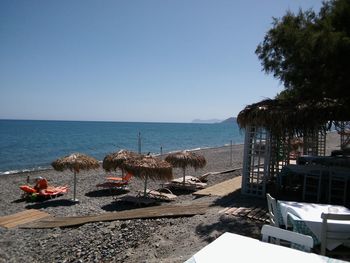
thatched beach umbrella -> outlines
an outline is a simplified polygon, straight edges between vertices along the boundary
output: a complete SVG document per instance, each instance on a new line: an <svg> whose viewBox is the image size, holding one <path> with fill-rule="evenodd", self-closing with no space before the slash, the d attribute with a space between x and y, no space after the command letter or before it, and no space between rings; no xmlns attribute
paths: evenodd
<svg viewBox="0 0 350 263"><path fill-rule="evenodd" d="M122 170L122 174L124 171L123 164L128 160L134 160L132 159L142 158L142 155L139 154L131 151L124 150L120 150L120 151L106 155L103 161L102 167L106 172L114 171L118 168Z"/></svg>
<svg viewBox="0 0 350 263"><path fill-rule="evenodd" d="M188 151L180 151L182 152L171 153L164 159L168 162L174 167L182 168L183 170L183 182L185 185L185 171L188 166L195 168L193 169L203 168L206 164L206 159L201 155Z"/></svg>
<svg viewBox="0 0 350 263"><path fill-rule="evenodd" d="M80 170L86 170L95 169L99 168L99 164L97 160L92 157L83 154L77 153L75 153L68 156L63 157L56 160L51 164L55 170L59 171L63 171L68 169L73 172L74 172L74 194L73 201L78 201L76 198L76 174L80 172Z"/></svg>
<svg viewBox="0 0 350 263"><path fill-rule="evenodd" d="M146 155L148 156L143 156L143 158L139 158L126 161L123 165L126 171L131 173L138 177L145 179L144 196L146 196L147 182L148 179L157 180L165 180L169 181L169 180L173 179L172 168L171 164L163 160L158 159L154 157Z"/></svg>

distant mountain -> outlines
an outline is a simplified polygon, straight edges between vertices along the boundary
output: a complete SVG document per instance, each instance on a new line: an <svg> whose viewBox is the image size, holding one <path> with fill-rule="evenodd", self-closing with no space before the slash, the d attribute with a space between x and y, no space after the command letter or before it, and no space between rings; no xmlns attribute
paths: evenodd
<svg viewBox="0 0 350 263"><path fill-rule="evenodd" d="M218 123L222 122L222 120L216 119L211 119L203 120L199 119L195 119L191 122L194 123Z"/></svg>
<svg viewBox="0 0 350 263"><path fill-rule="evenodd" d="M233 123L237 121L237 118L235 117L231 117L221 122L222 123Z"/></svg>

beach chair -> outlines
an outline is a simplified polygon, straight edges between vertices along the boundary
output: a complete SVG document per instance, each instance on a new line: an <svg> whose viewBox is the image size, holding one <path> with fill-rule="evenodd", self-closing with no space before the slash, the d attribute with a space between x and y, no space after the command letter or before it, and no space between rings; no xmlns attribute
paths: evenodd
<svg viewBox="0 0 350 263"><path fill-rule="evenodd" d="M159 188L161 189L154 190L146 189L146 195L144 195L144 191L139 191L137 195L136 196L130 195L125 195L117 199L121 201L135 204L139 206L145 206L158 204L163 201L168 202L175 200L178 197L172 193L169 189L165 188Z"/></svg>
<svg viewBox="0 0 350 263"><path fill-rule="evenodd" d="M183 178L177 178L165 184L167 187L176 189L185 190L189 190L194 191L202 189L204 189L207 185L208 184L204 183L197 178L192 176L185 176L185 183L183 183Z"/></svg>
<svg viewBox="0 0 350 263"><path fill-rule="evenodd" d="M278 245L280 244L280 240L290 242L290 247L293 248L307 252L310 252L314 245L312 237L307 235L302 234L279 228L274 226L268 225L263 225L261 232L262 236L262 241L265 242L273 243Z"/></svg>
<svg viewBox="0 0 350 263"><path fill-rule="evenodd" d="M23 192L24 190L23 197L26 198L30 198L31 200L35 200L38 198L48 198L48 199L57 197L64 194L68 192L68 186L48 186L47 188L40 191L37 191L35 188L28 185L23 185L19 187Z"/></svg>
<svg viewBox="0 0 350 263"><path fill-rule="evenodd" d="M346 257L347 261L350 257L350 249L343 244L349 244L350 240L349 235L350 237L350 228L340 230L336 230L331 228L331 224L335 224L339 223L341 224L346 222L349 223L350 221L350 214L342 214L322 213L321 216L322 220L321 237L321 255L337 256L341 256ZM327 250L327 244L331 242L341 244L343 245L338 247L331 251ZM328 221L331 220L331 222Z"/></svg>
<svg viewBox="0 0 350 263"><path fill-rule="evenodd" d="M276 199L272 197L268 192L266 195L268 208L269 220L271 225L276 227L280 227L279 219L277 213L278 213L277 208L277 204Z"/></svg>
<svg viewBox="0 0 350 263"><path fill-rule="evenodd" d="M147 197L161 201L172 201L176 199L178 197L172 193L169 189L165 188L160 188L162 189L152 190L146 189L146 191Z"/></svg>
<svg viewBox="0 0 350 263"><path fill-rule="evenodd" d="M116 189L125 188L128 184L132 176L132 174L131 173L127 173L124 177L106 177L107 180L108 181L100 184L97 184L96 187L107 188L113 190L111 189Z"/></svg>

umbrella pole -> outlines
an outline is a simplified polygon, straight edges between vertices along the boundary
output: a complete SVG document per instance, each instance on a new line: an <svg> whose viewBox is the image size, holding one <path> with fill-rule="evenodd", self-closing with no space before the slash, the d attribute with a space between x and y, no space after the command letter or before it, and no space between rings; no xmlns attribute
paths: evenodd
<svg viewBox="0 0 350 263"><path fill-rule="evenodd" d="M76 171L74 171L74 192L73 201L76 201Z"/></svg>
<svg viewBox="0 0 350 263"><path fill-rule="evenodd" d="M185 184L185 168L183 168L183 184Z"/></svg>
<svg viewBox="0 0 350 263"><path fill-rule="evenodd" d="M146 174L145 179L144 192L144 197L146 197L146 193L147 185L148 176Z"/></svg>

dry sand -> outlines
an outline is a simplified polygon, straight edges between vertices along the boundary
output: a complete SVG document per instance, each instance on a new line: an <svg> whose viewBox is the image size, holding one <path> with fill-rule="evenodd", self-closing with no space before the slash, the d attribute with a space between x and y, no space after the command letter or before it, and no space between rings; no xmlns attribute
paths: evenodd
<svg viewBox="0 0 350 263"><path fill-rule="evenodd" d="M178 196L174 204L190 204L196 202L209 202L213 204L204 215L199 215L188 217L118 221L90 223L76 227L45 229L22 229L18 228L10 229L0 228L0 262L66 262L184 262L196 252L223 233L228 231L260 239L261 222L218 213L224 208L234 203L265 205L265 200L243 196L237 191L225 197L208 197L196 198L189 192L177 192ZM81 203L75 204L69 201L73 194L73 176L69 171L61 172L51 170L24 174L5 175L0 177L1 186L0 197L0 217L32 208L42 210L54 216L70 216L100 214L109 211L116 211L137 208L137 206L114 200L117 195L112 195L107 191L97 189L95 185L104 181L105 174L102 170L86 172L82 172L78 175L77 196ZM242 166L243 150L243 145L235 145L231 156L230 147L224 147L200 150L207 160L207 167L197 170L187 169L187 175L199 176L205 173L222 171ZM41 202L27 202L20 199L21 193L19 186L26 183L28 174L31 180L38 176L43 176L53 185L63 185L68 184L71 188L70 192L58 198ZM208 187L239 175L241 171L234 172L208 177ZM143 189L143 181L133 178L129 186L129 194L136 195L138 191ZM336 147L339 142L336 134L331 134L328 152ZM149 182L149 188L158 189L161 182ZM174 168L174 177L181 177L182 171Z"/></svg>

